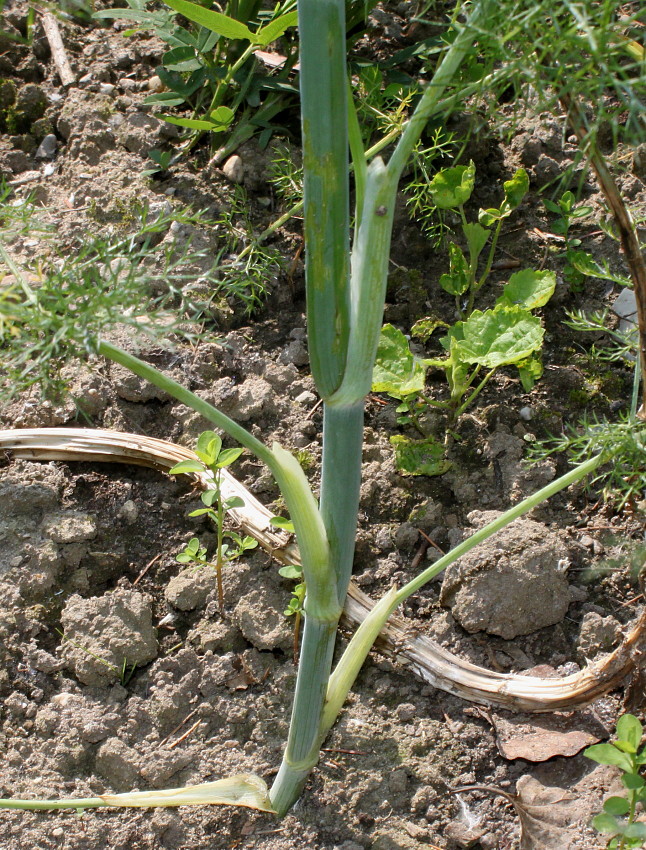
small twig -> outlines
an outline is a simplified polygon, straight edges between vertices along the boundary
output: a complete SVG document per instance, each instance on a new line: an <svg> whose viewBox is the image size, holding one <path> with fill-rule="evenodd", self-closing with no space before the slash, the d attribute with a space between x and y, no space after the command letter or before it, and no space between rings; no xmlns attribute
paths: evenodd
<svg viewBox="0 0 646 850"><path fill-rule="evenodd" d="M417 570L428 550L430 543L428 540L424 539L421 543L419 548L411 562L411 569Z"/></svg>
<svg viewBox="0 0 646 850"><path fill-rule="evenodd" d="M169 749L173 749L190 736L195 729L199 726L202 721L202 718L200 718L181 736L169 746Z"/></svg>
<svg viewBox="0 0 646 850"><path fill-rule="evenodd" d="M339 748L322 748L322 752L330 753L345 754L354 755L365 756L368 754L363 751L354 750Z"/></svg>
<svg viewBox="0 0 646 850"><path fill-rule="evenodd" d="M67 86L73 85L76 81L76 77L69 63L57 21L54 15L45 11L42 15L42 22L46 37L49 44L52 56L54 62L62 85Z"/></svg>
<svg viewBox="0 0 646 850"><path fill-rule="evenodd" d="M162 746L175 734L194 716L198 709L194 709L193 711L186 716L182 722L175 727L164 739L160 742L158 746Z"/></svg>
<svg viewBox="0 0 646 850"><path fill-rule="evenodd" d="M311 419L316 411L318 410L323 403L323 399L321 397L314 406L309 412L306 417L307 420Z"/></svg>
<svg viewBox="0 0 646 850"><path fill-rule="evenodd" d="M146 574L153 565L155 563L160 559L163 553L159 553L146 565L133 582L133 586L136 586L139 582Z"/></svg>
<svg viewBox="0 0 646 850"><path fill-rule="evenodd" d="M420 529L417 529L424 539L431 545L442 555L446 554L431 538Z"/></svg>

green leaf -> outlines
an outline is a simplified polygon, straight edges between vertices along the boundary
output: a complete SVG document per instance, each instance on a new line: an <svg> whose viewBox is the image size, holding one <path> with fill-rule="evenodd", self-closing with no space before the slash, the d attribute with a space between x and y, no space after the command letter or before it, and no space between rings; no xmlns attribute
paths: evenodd
<svg viewBox="0 0 646 850"><path fill-rule="evenodd" d="M221 450L222 442L220 436L211 430L207 430L199 435L196 442L196 454L204 456L205 462L209 465L213 464L217 459Z"/></svg>
<svg viewBox="0 0 646 850"><path fill-rule="evenodd" d="M224 468L231 465L233 463L240 457L244 450L243 448L233 448L222 450L217 457L216 464L217 468Z"/></svg>
<svg viewBox="0 0 646 850"><path fill-rule="evenodd" d="M533 388L536 382L543 375L543 365L540 352L534 352L529 358L515 364L518 370L521 383L525 392L529 393Z"/></svg>
<svg viewBox="0 0 646 850"><path fill-rule="evenodd" d="M611 743L594 744L584 750L584 756L601 764L614 765L620 767L624 772L629 773L633 772L633 767L630 757L616 748Z"/></svg>
<svg viewBox="0 0 646 850"><path fill-rule="evenodd" d="M241 548L245 551L257 548L258 546L258 541L254 538L250 536L245 536L240 543Z"/></svg>
<svg viewBox="0 0 646 850"><path fill-rule="evenodd" d="M637 753L643 734L643 728L641 723L633 714L625 714L618 719L617 723L616 732L618 740L630 746L628 752Z"/></svg>
<svg viewBox="0 0 646 850"><path fill-rule="evenodd" d="M496 304L501 304L507 306L517 305L527 310L532 310L541 307L547 303L553 294L556 286L556 276L554 272L548 271L536 271L529 268L512 274L508 282L504 287L502 295L497 299Z"/></svg>
<svg viewBox="0 0 646 850"><path fill-rule="evenodd" d="M180 118L160 113L153 116L159 120L162 120L174 125L190 129L208 131L219 131L223 129L213 122L199 119L194 119Z"/></svg>
<svg viewBox="0 0 646 850"><path fill-rule="evenodd" d="M426 371L420 359L414 356L410 350L408 342L403 333L392 325L388 324L382 328L373 374L372 391L377 392L385 392L395 398L400 398L415 393L420 393L424 387Z"/></svg>
<svg viewBox="0 0 646 850"><path fill-rule="evenodd" d="M201 495L201 500L207 507L212 507L214 503L217 503L219 496L219 491L216 489L211 489L204 491Z"/></svg>
<svg viewBox="0 0 646 850"><path fill-rule="evenodd" d="M254 43L254 35L243 23L220 13L209 10L187 0L165 0L166 4L190 20L229 39L244 39Z"/></svg>
<svg viewBox="0 0 646 850"><path fill-rule="evenodd" d="M642 789L646 785L646 781L637 773L626 773L621 778L624 785L627 789L632 790Z"/></svg>
<svg viewBox="0 0 646 850"><path fill-rule="evenodd" d="M214 511L210 508L200 508L202 509L197 509L193 511L188 514L189 517L194 517L201 516L207 514L211 516L216 519Z"/></svg>
<svg viewBox="0 0 646 850"><path fill-rule="evenodd" d="M603 811L611 815L620 816L627 815L630 810L630 804L626 798L617 796L613 796L606 799L603 804Z"/></svg>
<svg viewBox="0 0 646 850"><path fill-rule="evenodd" d="M184 550L187 554L191 555L195 555L199 552L200 548L199 538L194 537L190 539Z"/></svg>
<svg viewBox="0 0 646 850"><path fill-rule="evenodd" d="M253 39L254 43L262 46L266 46L281 36L289 27L296 26L298 18L297 12L293 11L276 18L264 27L257 31Z"/></svg>
<svg viewBox="0 0 646 850"><path fill-rule="evenodd" d="M252 774L239 774L226 779L176 789L130 792L113 795L101 795L101 799L109 806L130 807L139 807L205 805L209 804L239 806L273 813L266 783L260 778Z"/></svg>
<svg viewBox="0 0 646 850"><path fill-rule="evenodd" d="M241 497L237 496L233 496L224 502L224 506L225 510L244 507L245 503Z"/></svg>
<svg viewBox="0 0 646 850"><path fill-rule="evenodd" d="M460 295L468 290L471 279L469 265L460 247L452 241L449 246L450 270L448 274L441 275L439 282L441 287L450 294L455 295Z"/></svg>
<svg viewBox="0 0 646 850"><path fill-rule="evenodd" d="M144 103L148 105L160 105L167 108L171 108L183 104L187 98L178 95L171 91L153 94L144 99Z"/></svg>
<svg viewBox="0 0 646 850"><path fill-rule="evenodd" d="M646 823L640 822L634 822L625 827L622 833L624 837L633 839L646 839Z"/></svg>
<svg viewBox="0 0 646 850"><path fill-rule="evenodd" d="M480 225L487 228L504 217L501 209L490 208L486 210L480 209L478 215L478 221Z"/></svg>
<svg viewBox="0 0 646 850"><path fill-rule="evenodd" d="M509 181L504 182L503 186L505 194L505 199L509 206L514 209L519 205L529 188L529 178L527 173L523 168L519 168L514 175Z"/></svg>
<svg viewBox="0 0 646 850"><path fill-rule="evenodd" d="M176 561L183 564L190 563L194 560L193 556L188 555L186 552L181 552L176 555Z"/></svg>
<svg viewBox="0 0 646 850"><path fill-rule="evenodd" d="M472 193L475 181L475 166L472 161L468 166L457 166L439 171L428 186L434 205L440 209L450 209L461 206L468 200Z"/></svg>
<svg viewBox="0 0 646 850"><path fill-rule="evenodd" d="M175 475L178 474L184 474L198 472L204 472L205 468L204 464L197 460L185 460L177 464L168 470L169 474Z"/></svg>
<svg viewBox="0 0 646 850"><path fill-rule="evenodd" d="M402 435L394 435L389 438L395 452L395 464L399 472L404 475L417 476L421 475L432 476L443 475L450 467L452 463L445 458L445 449L443 444L431 437L420 440L412 440Z"/></svg>
<svg viewBox="0 0 646 850"><path fill-rule="evenodd" d="M183 72L190 72L198 69L202 67L202 63L196 56L195 49L189 46L178 46L165 53L162 58L162 62L165 68L172 71Z"/></svg>
<svg viewBox="0 0 646 850"><path fill-rule="evenodd" d="M600 832L612 835L618 834L620 831L620 826L618 821L611 815L607 813L601 813L593 818L592 825Z"/></svg>
<svg viewBox="0 0 646 850"><path fill-rule="evenodd" d="M208 117L211 122L217 127L221 128L223 130L227 129L231 123L236 113L230 108L226 106L221 106L211 112Z"/></svg>
<svg viewBox="0 0 646 850"><path fill-rule="evenodd" d="M486 243L490 234L489 230L477 223L468 223L463 225L463 229L467 242L472 263L475 269L475 263Z"/></svg>
<svg viewBox="0 0 646 850"><path fill-rule="evenodd" d="M544 330L539 319L520 307L505 307L501 305L485 312L474 311L466 321L457 323L449 330L450 351L452 359L457 363L470 364L479 364L490 369L519 362L526 359L534 352L541 349L544 334Z"/></svg>
<svg viewBox="0 0 646 850"><path fill-rule="evenodd" d="M295 532L294 531L294 526L292 521L286 518L275 516L270 519L270 526L281 529L291 533Z"/></svg>
<svg viewBox="0 0 646 850"><path fill-rule="evenodd" d="M615 282L625 286L632 287L632 281L629 277L615 274L611 271L607 262L605 259L600 262L596 260L588 253L584 251L569 251L567 257L569 263L580 272L585 275Z"/></svg>
<svg viewBox="0 0 646 850"><path fill-rule="evenodd" d="M281 576L285 578L294 580L298 580L302 579L302 570L300 566L294 565L286 565L288 566L281 567L278 571Z"/></svg>

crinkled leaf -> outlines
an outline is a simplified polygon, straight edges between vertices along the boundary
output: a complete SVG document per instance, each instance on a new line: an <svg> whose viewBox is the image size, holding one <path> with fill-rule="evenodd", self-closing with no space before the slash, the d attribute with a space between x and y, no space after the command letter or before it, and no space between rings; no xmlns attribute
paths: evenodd
<svg viewBox="0 0 646 850"><path fill-rule="evenodd" d="M497 299L496 304L502 304L508 306L516 305L528 310L536 309L546 304L554 292L556 285L556 274L551 271L537 271L530 269L526 269L513 273L504 287L502 295Z"/></svg>
<svg viewBox="0 0 646 850"><path fill-rule="evenodd" d="M475 181L475 164L471 161L468 166L457 166L443 170L436 174L429 185L429 189L434 205L440 209L451 209L462 205L468 200L472 193Z"/></svg>
<svg viewBox="0 0 646 850"><path fill-rule="evenodd" d="M638 718L631 714L625 714L618 719L616 729L617 740L630 746L629 752L636 753L639 747L643 734L643 728L641 723Z"/></svg>
<svg viewBox="0 0 646 850"><path fill-rule="evenodd" d="M619 767L627 773L632 772L632 765L630 757L625 753L622 752L610 743L594 744L584 750L584 755L588 758L601 764L614 765Z"/></svg>
<svg viewBox="0 0 646 850"><path fill-rule="evenodd" d="M540 352L534 352L530 357L525 360L515 364L518 370L521 383L525 392L530 392L533 388L536 382L543 375L543 365Z"/></svg>
<svg viewBox="0 0 646 850"><path fill-rule="evenodd" d="M293 11L285 14L275 19L254 34L254 43L263 46L267 46L278 38L289 28L297 25L298 16L297 12Z"/></svg>
<svg viewBox="0 0 646 850"><path fill-rule="evenodd" d="M445 450L443 444L431 437L420 440L412 440L402 435L394 435L389 438L395 452L395 464L400 473L406 475L417 476L421 475L432 476L442 475L450 468L451 464L444 456Z"/></svg>
<svg viewBox="0 0 646 850"><path fill-rule="evenodd" d="M373 374L372 391L377 392L385 392L397 399L415 393L419 393L423 390L425 382L425 368L420 359L414 356L410 350L408 341L402 332L388 323L382 329Z"/></svg>
<svg viewBox="0 0 646 850"><path fill-rule="evenodd" d="M519 168L514 175L509 181L504 182L503 186L505 194L505 199L511 208L514 209L519 205L529 188L529 178L527 173L523 168Z"/></svg>
<svg viewBox="0 0 646 850"><path fill-rule="evenodd" d="M243 39L253 42L254 36L247 26L239 21L217 12L206 9L202 6L183 0L165 0L166 4L190 20L229 39Z"/></svg>
<svg viewBox="0 0 646 850"><path fill-rule="evenodd" d="M540 320L527 311L517 307L505 307L500 305L486 312L474 311L466 321L457 323L449 332L451 358L456 362L481 365L491 369L522 361L541 348L544 332Z"/></svg>
<svg viewBox="0 0 646 850"><path fill-rule="evenodd" d="M463 231L465 235L469 249L470 255L473 262L478 258L488 239L490 234L489 230L477 223L468 223L463 225Z"/></svg>
<svg viewBox="0 0 646 850"><path fill-rule="evenodd" d="M197 472L204 472L204 464L197 460L186 460L180 462L167 471L173 475L177 474L185 474Z"/></svg>
<svg viewBox="0 0 646 850"><path fill-rule="evenodd" d="M469 265L460 247L452 241L449 246L450 269L449 273L441 275L439 282L441 287L450 294L455 295L460 295L468 290L470 282Z"/></svg>
<svg viewBox="0 0 646 850"><path fill-rule="evenodd" d="M411 330L411 336L419 339L423 342L427 342L435 330L440 327L447 328L450 326L444 321L436 317L432 316L418 320L413 326Z"/></svg>

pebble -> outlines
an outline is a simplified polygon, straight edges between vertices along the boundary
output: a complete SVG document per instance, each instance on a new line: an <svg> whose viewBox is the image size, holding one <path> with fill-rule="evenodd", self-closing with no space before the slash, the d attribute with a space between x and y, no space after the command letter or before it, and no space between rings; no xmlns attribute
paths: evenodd
<svg viewBox="0 0 646 850"><path fill-rule="evenodd" d="M58 145L58 141L55 135L50 133L45 136L41 142L35 154L36 159L52 159L56 154Z"/></svg>
<svg viewBox="0 0 646 850"><path fill-rule="evenodd" d="M110 83L101 83L99 86L99 92L102 94L110 95L110 96L114 94L116 86Z"/></svg>
<svg viewBox="0 0 646 850"><path fill-rule="evenodd" d="M227 159L222 168L222 172L225 177L232 182L238 184L242 183L244 172L244 167L242 159L239 155L233 155Z"/></svg>
<svg viewBox="0 0 646 850"><path fill-rule="evenodd" d="M523 406L519 411L519 417L524 421L530 421L533 416L533 412L530 406Z"/></svg>
<svg viewBox="0 0 646 850"><path fill-rule="evenodd" d="M147 87L149 91L156 93L160 93L164 91L165 87L161 79L158 75L153 75L155 76L150 77L147 83Z"/></svg>
<svg viewBox="0 0 646 850"><path fill-rule="evenodd" d="M132 92L136 90L137 86L136 80L126 77L125 77L118 80L118 84L121 89L125 92Z"/></svg>

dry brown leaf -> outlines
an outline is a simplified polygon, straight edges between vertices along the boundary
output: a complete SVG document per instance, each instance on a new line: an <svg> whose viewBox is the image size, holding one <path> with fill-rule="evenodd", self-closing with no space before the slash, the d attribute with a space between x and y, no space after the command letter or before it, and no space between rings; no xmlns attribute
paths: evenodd
<svg viewBox="0 0 646 850"><path fill-rule="evenodd" d="M509 760L521 758L533 762L544 762L556 756L573 756L586 747L608 737L608 731L590 710L580 712L536 717L524 715L514 716L492 715L490 719L494 726L497 746L502 756Z"/></svg>

